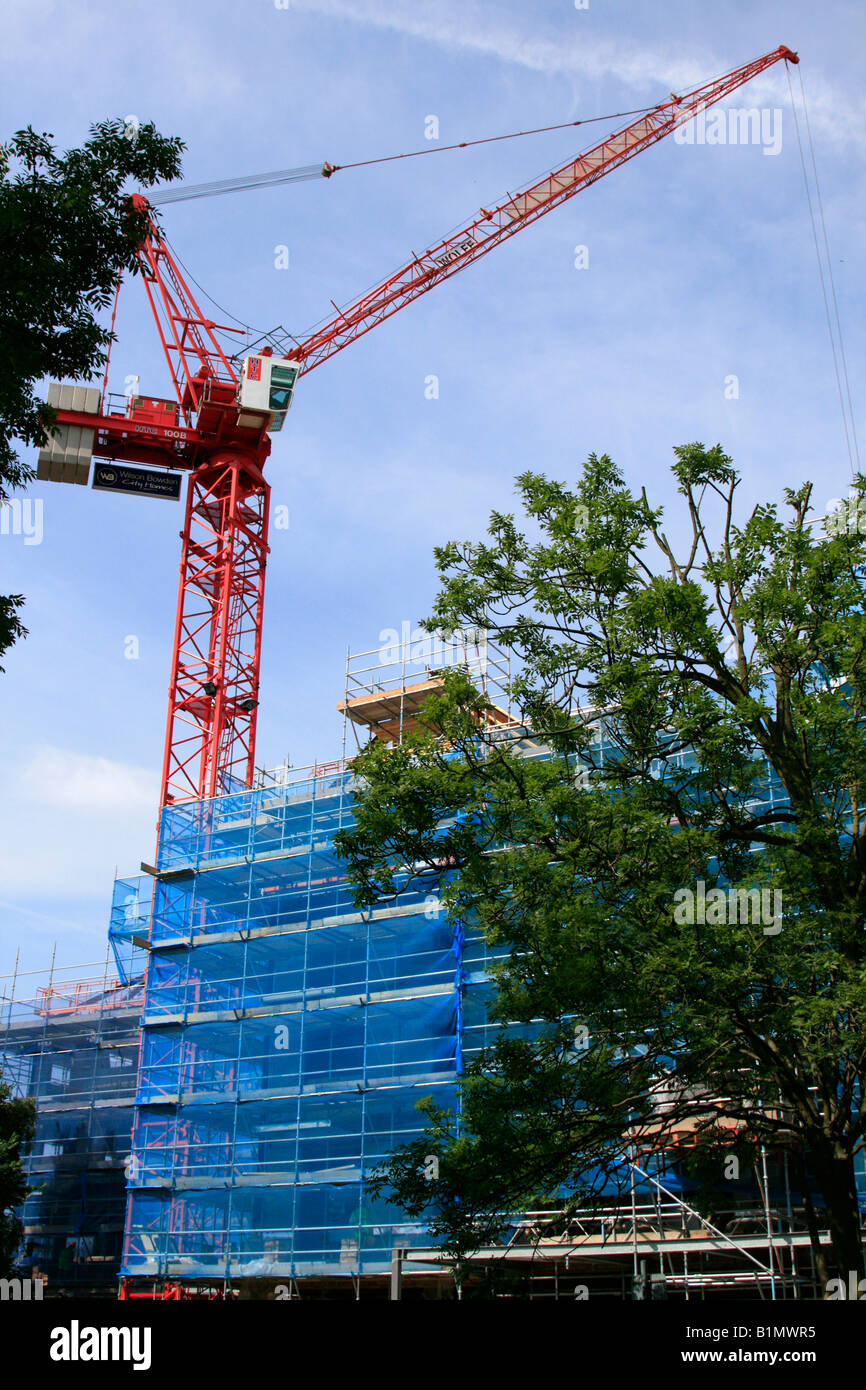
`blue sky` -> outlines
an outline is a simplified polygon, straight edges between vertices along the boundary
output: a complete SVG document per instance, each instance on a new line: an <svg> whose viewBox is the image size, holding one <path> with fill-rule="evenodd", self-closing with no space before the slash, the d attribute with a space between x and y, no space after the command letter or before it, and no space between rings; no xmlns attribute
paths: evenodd
<svg viewBox="0 0 866 1390"><path fill-rule="evenodd" d="M744 472L743 507L811 478L820 504L844 493L849 473L785 73L780 66L734 96L733 104L782 110L782 149L774 156L753 145L679 145L667 140L528 229L304 378L268 466L275 502L289 506L290 529L272 533L266 604L258 762L303 764L339 754L344 652L378 646L380 632L425 616L435 590L434 544L479 536L490 510L513 507L513 476L529 466L572 480L589 451L608 452L654 499L674 503L667 469L675 443L721 441ZM74 146L100 118L134 115L186 140L185 178L193 182L329 160L338 164L424 146L426 117L437 116L441 144L645 106L786 43L801 54L856 409L860 409L864 361L863 173L866 150L862 72L866 17L857 3L607 0L482 3L412 0L271 0L120 3L7 0L0 26L2 133L31 124ZM46 965L54 939L60 964L102 958L112 877L152 857L179 550L179 505L35 483L30 496L42 502L42 543L0 535L0 588L25 592L30 636L8 655L0 730L0 971L9 969L18 944L25 969ZM588 144L569 131L339 174L334 179L168 207L162 218L170 242L213 299L251 326L303 331L485 206ZM138 373L145 394L172 394L140 284L123 290L110 385ZM588 247L588 268L575 269L575 246ZM138 637L139 659L124 658L127 637ZM439 399L424 396L428 376L439 377ZM289 269L276 269L277 247L289 247ZM740 396L726 400L725 380L737 376Z"/></svg>

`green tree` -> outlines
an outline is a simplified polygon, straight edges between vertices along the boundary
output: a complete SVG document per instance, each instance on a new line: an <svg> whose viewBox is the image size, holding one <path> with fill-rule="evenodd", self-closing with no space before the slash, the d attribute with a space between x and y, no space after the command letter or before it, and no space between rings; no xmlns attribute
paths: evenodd
<svg viewBox="0 0 866 1390"><path fill-rule="evenodd" d="M512 697L524 730L507 739L491 733L483 699L464 674L452 673L423 712L428 727L392 749L372 743L353 765L361 780L356 825L339 836L360 903L370 905L409 882L437 881L448 866L444 902L452 917L471 915L503 957L494 969L493 1020L513 1024L469 1068L461 1089L461 1121L427 1103L427 1134L393 1154L383 1182L413 1216L424 1212L457 1255L497 1233L506 1214L552 1199L563 1184L579 1191L593 1167L620 1174L636 1134L664 1136L688 1119L720 1169L723 1126L743 1153L765 1144L787 1148L805 1190L805 1160L820 1189L839 1271L864 1269L853 1159L863 1140L866 1069L866 817L864 536L839 526L827 533L810 518L810 484L785 493L786 511L762 504L736 524L738 475L722 449L692 444L674 450L682 544L672 544L645 492L633 494L609 457L590 457L574 490L533 472L517 479L526 521L494 513L485 542L447 545L435 552L442 585L428 627L478 627L511 650L518 671ZM780 910L757 918L727 891L758 886ZM700 882L729 906L697 911ZM436 1154L439 1176L431 1182L426 1158ZM818 1229L805 1192L814 1243Z"/></svg>
<svg viewBox="0 0 866 1390"><path fill-rule="evenodd" d="M21 1236L22 1226L14 1211L23 1201L29 1191L21 1169L21 1151L32 1139L35 1128L35 1105L32 1099L15 1097L7 1083L0 1081L0 1277L9 1276L13 1258Z"/></svg>
<svg viewBox="0 0 866 1390"><path fill-rule="evenodd" d="M144 233L146 213L134 210L125 187L130 179L145 187L179 177L182 143L178 138L160 136L153 125L110 120L94 125L84 146L60 154L52 145L53 136L26 127L0 147L0 237L4 252L0 265L0 506L8 497L8 488L21 488L36 475L16 454L13 441L28 445L41 444L57 417L36 395L35 388L42 378L89 380L103 367L112 335L100 318L110 302L122 270L136 270L135 248ZM0 596L0 657L25 630L20 619L21 595Z"/></svg>

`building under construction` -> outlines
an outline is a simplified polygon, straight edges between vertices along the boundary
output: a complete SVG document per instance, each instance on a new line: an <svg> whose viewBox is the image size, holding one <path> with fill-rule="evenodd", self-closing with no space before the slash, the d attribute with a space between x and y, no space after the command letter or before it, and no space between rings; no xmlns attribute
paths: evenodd
<svg viewBox="0 0 866 1390"><path fill-rule="evenodd" d="M21 1213L24 1229L21 1264L47 1281L49 1289L57 1286L79 1293L114 1293L122 1248L126 1200L126 1180L136 1088L143 989L144 952L133 970L119 972L110 952L98 975L82 981L80 972L53 968L37 976L16 974L4 981L0 1001L0 1072L17 1093L34 1097L37 1109L36 1132L22 1163L31 1192Z"/></svg>
<svg viewBox="0 0 866 1390"><path fill-rule="evenodd" d="M412 883L371 911L357 911L333 843L334 833L352 823L351 730L391 742L418 725L424 696L442 686L442 668L459 664L488 696L491 723L509 731L505 655L471 636L434 647L367 653L348 662L342 757L333 763L259 774L256 787L164 809L156 862L139 876L116 881L109 934L110 959L99 978L69 986L58 971L33 991L22 978L3 991L3 1070L20 1092L36 1096L39 1127L24 1164L33 1189L24 1210L22 1265L64 1288L127 1293L242 1291L281 1296L453 1296L455 1276L423 1226L366 1192L365 1181L394 1147L422 1133L421 1097L454 1108L465 1061L492 1040L488 946L470 922L449 922L435 892ZM689 1135L674 1149L636 1143L617 1180L607 1177L592 1204L566 1218L554 1211L516 1215L502 1243L479 1250L470 1260L466 1288L544 1297L581 1297L584 1289L614 1297L814 1297L817 1287L801 1195L793 1189L784 1153L763 1152L751 1172L727 1184L729 1209L710 1223L691 1205L684 1165ZM526 756L545 756L544 748L527 740Z"/></svg>
<svg viewBox="0 0 866 1390"><path fill-rule="evenodd" d="M260 774L255 763L270 488L264 469L299 380L402 309L778 64L798 64L797 54L782 46L738 68L641 110L613 134L485 209L321 323L303 341L279 329L244 349L202 310L143 193L131 197L142 224L134 252L174 394L112 396L106 370L102 389L52 382L47 393L58 427L39 451L37 475L41 480L86 486L92 458L103 460L94 487L153 496L179 496L181 471L188 475L155 862L116 884L110 931L111 969L71 987L53 970L44 986L14 977L2 995L3 1070L39 1104L38 1130L26 1161L33 1192L25 1207L23 1261L57 1283L125 1291L286 1287L293 1294L409 1288L442 1295L455 1287L424 1227L370 1196L365 1180L394 1146L422 1131L419 1098L455 1105L464 1063L492 1037L485 1006L490 990L488 948L471 921L447 920L435 885L414 882L366 913L356 910L332 837L353 822L349 733L395 742L417 725L447 666L461 665L488 696L491 728L509 736L508 661L477 634L399 643L348 662L342 757L325 765ZM593 1208L564 1225L556 1213L516 1217L506 1243L477 1253L471 1278L570 1296L585 1277L615 1296L648 1288L651 1274L679 1293L748 1287L789 1296L813 1278L803 1221L779 1156L763 1153L748 1180L731 1184L726 1228L710 1228L689 1205L680 1154L635 1151L619 1183L609 1182ZM225 180L180 196L229 191ZM546 756L522 730L522 753ZM326 160L316 174L329 179L341 168Z"/></svg>

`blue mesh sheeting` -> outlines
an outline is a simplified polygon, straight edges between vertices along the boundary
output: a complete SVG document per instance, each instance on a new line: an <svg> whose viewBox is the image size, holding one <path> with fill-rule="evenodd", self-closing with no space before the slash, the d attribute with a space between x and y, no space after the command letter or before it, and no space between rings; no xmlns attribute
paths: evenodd
<svg viewBox="0 0 866 1390"><path fill-rule="evenodd" d="M120 1263L125 1205L125 1167L130 1151L140 1034L141 986L119 986L104 981L52 982L32 999L9 1003L0 1022L0 1070L19 1094L32 1096L37 1103L35 1136L21 1159L24 1176L31 1190L19 1213L25 1229L17 1263L46 1275L52 1285L88 1287L113 1284Z"/></svg>
<svg viewBox="0 0 866 1390"><path fill-rule="evenodd" d="M463 955L475 938L449 924L429 883L413 883L368 913L358 913L331 837L352 820L347 773L296 785L235 794L215 801L167 808L162 819L147 971L124 1269L129 1275L210 1276L349 1274L389 1270L393 1246L430 1243L423 1226L365 1195L363 1181L398 1143L420 1134L424 1125L416 1103L427 1094L453 1109L461 1055Z"/></svg>
<svg viewBox="0 0 866 1390"><path fill-rule="evenodd" d="M119 977L125 985L142 979L146 968L146 943L148 938L153 890L153 878L142 875L137 877L115 880L109 928L109 937Z"/></svg>
<svg viewBox="0 0 866 1390"><path fill-rule="evenodd" d="M208 801L166 807L161 818L157 868L163 870L256 858L269 854L305 853L318 841L328 840L340 823L347 824L347 793L351 774L344 772L328 777L315 777L306 782L235 794Z"/></svg>
<svg viewBox="0 0 866 1390"><path fill-rule="evenodd" d="M488 1022L489 966L505 949L489 947L470 923L450 924L439 907L435 884L415 880L365 914L356 910L343 865L333 850L333 832L352 823L351 777L343 771L290 786L266 788L165 809L162 818L151 924L124 1268L127 1274L184 1277L384 1273L395 1245L429 1244L427 1231L365 1195L364 1180L397 1144L423 1131L416 1101L427 1095L452 1108L464 1063L492 1041L498 1027ZM780 793L771 780L754 795L769 804Z"/></svg>
<svg viewBox="0 0 866 1390"><path fill-rule="evenodd" d="M375 1202L366 1196L360 1182L272 1187L259 1186L216 1191L185 1191L168 1200L164 1195L137 1192L131 1200L127 1260L134 1271L159 1267L175 1277L198 1278L380 1273L389 1268L393 1243L408 1246L426 1243L426 1232L419 1223L411 1223L384 1202Z"/></svg>

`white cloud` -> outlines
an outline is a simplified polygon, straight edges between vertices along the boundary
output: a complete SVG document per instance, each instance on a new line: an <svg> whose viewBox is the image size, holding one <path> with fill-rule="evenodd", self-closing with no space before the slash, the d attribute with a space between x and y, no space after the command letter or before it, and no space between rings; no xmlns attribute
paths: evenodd
<svg viewBox="0 0 866 1390"><path fill-rule="evenodd" d="M28 930L36 930L39 916L58 922L67 917L74 904L99 904L92 921L97 935L105 934L115 871L135 873L141 860L153 861L158 800L158 778L151 770L45 744L21 751L19 768L6 778L0 805L0 878L6 898L14 901L15 910L33 913ZM2 749L3 763L11 768L14 760L9 746Z"/></svg>
<svg viewBox="0 0 866 1390"><path fill-rule="evenodd" d="M30 801L37 801L46 806L65 808L100 815L117 811L133 814L146 810L152 813L157 805L157 778L152 770L112 761L103 757L82 754L47 745L37 749L18 777L20 795Z"/></svg>

